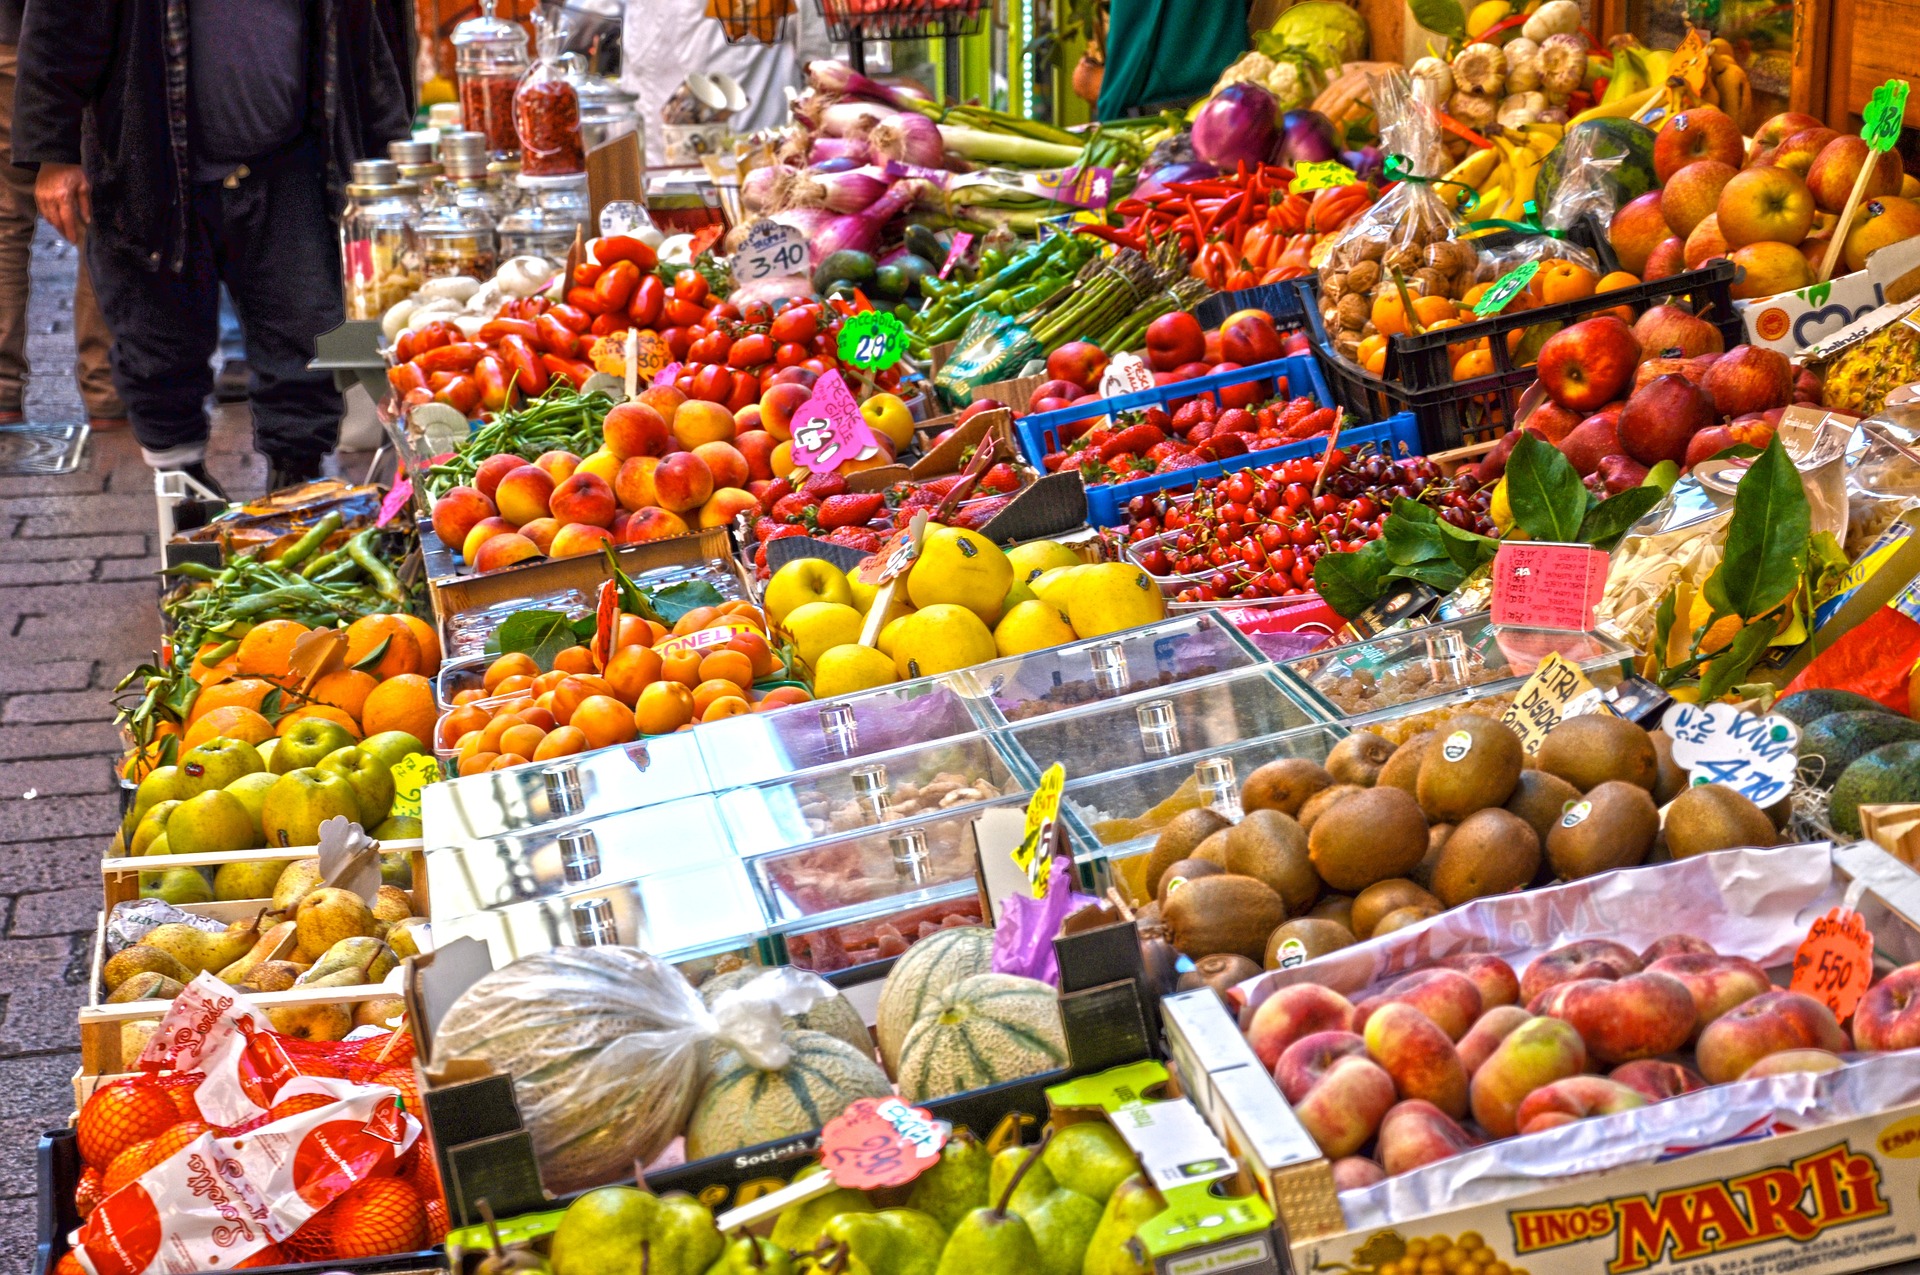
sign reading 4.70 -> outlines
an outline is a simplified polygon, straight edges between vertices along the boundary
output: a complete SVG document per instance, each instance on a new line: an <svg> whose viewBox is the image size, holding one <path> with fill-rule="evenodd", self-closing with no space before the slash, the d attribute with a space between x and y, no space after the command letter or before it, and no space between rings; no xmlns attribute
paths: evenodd
<svg viewBox="0 0 1920 1275"><path fill-rule="evenodd" d="M1660 726L1671 739L1674 762L1688 772L1692 785L1714 783L1728 786L1763 808L1773 804L1790 791L1797 767L1798 726L1779 715L1756 716L1723 703L1704 705L1676 703L1665 712Z"/></svg>

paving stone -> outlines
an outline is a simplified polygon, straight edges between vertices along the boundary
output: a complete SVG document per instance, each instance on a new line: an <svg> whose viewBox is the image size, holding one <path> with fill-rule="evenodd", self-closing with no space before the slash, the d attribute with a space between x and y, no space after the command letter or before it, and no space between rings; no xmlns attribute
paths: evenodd
<svg viewBox="0 0 1920 1275"><path fill-rule="evenodd" d="M101 560L97 565L95 578L102 581L141 581L154 589L156 604L158 596L158 573L163 564L159 558L121 558Z"/></svg>
<svg viewBox="0 0 1920 1275"><path fill-rule="evenodd" d="M87 582L94 579L99 565L95 560L82 558L0 562L0 589L18 586L63 584Z"/></svg>
<svg viewBox="0 0 1920 1275"><path fill-rule="evenodd" d="M150 552L148 534L79 534L57 539L42 539L30 545L9 545L6 551L9 561L66 558L147 557ZM6 520L4 506L0 506L0 531L10 530L17 520Z"/></svg>
<svg viewBox="0 0 1920 1275"><path fill-rule="evenodd" d="M26 983L6 993L4 1009L0 1011L0 1056L78 1048L77 1015L87 1000L83 974L81 980L72 985L59 982Z"/></svg>
<svg viewBox="0 0 1920 1275"><path fill-rule="evenodd" d="M50 584L0 589L0 616L36 613L75 619L88 623L96 629L119 626L127 616L137 624L158 622L151 585L138 581L88 582L62 585Z"/></svg>
<svg viewBox="0 0 1920 1275"><path fill-rule="evenodd" d="M50 692L16 694L5 701L4 709L0 709L0 722L11 725L112 720L115 712L113 705L96 690L73 692Z"/></svg>
<svg viewBox="0 0 1920 1275"><path fill-rule="evenodd" d="M22 894L15 897L9 938L27 938L74 934L91 929L102 904L101 886L96 881L84 886Z"/></svg>
<svg viewBox="0 0 1920 1275"><path fill-rule="evenodd" d="M100 861L109 846L109 834L20 844L0 845L0 879L7 891L43 891L88 886L95 892L97 905L101 878ZM12 974L7 941L0 940L0 968ZM49 941L49 935L33 939L35 943Z"/></svg>
<svg viewBox="0 0 1920 1275"><path fill-rule="evenodd" d="M0 843L30 842L96 835L110 838L120 819L118 795L65 796L57 800L0 800Z"/></svg>
<svg viewBox="0 0 1920 1275"><path fill-rule="evenodd" d="M92 684L93 660L52 660L42 663L0 663L0 696L23 692L81 690Z"/></svg>
<svg viewBox="0 0 1920 1275"><path fill-rule="evenodd" d="M110 764L104 760L96 764L83 760L0 762L0 801L17 798L32 789L42 796L100 794L115 792ZM5 879L0 876L0 889L4 889Z"/></svg>
<svg viewBox="0 0 1920 1275"><path fill-rule="evenodd" d="M0 726L0 756L24 758L68 758L101 756L120 753L122 747L118 730L109 721L65 724L11 727Z"/></svg>

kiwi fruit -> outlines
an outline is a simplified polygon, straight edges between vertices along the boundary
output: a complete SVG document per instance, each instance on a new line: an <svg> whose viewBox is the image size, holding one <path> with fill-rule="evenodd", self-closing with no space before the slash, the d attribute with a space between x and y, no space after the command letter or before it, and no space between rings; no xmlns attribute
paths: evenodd
<svg viewBox="0 0 1920 1275"><path fill-rule="evenodd" d="M1668 850L1675 860L1718 850L1739 847L1764 847L1774 845L1778 839L1772 819L1748 798L1723 784L1702 784L1685 789L1667 810L1664 831Z"/></svg>
<svg viewBox="0 0 1920 1275"><path fill-rule="evenodd" d="M1291 916L1305 912L1319 896L1323 885L1309 858L1307 834L1294 819L1276 810L1266 809L1251 812L1226 832L1211 836L1195 853L1226 871L1260 879L1282 897Z"/></svg>
<svg viewBox="0 0 1920 1275"><path fill-rule="evenodd" d="M1412 880L1424 888L1430 887L1432 873L1438 862L1446 841L1453 831L1454 825L1442 823L1430 826L1427 852L1420 863L1408 874Z"/></svg>
<svg viewBox="0 0 1920 1275"><path fill-rule="evenodd" d="M1415 793L1419 771L1428 749L1440 739L1440 732L1431 730L1418 733L1410 737L1397 748L1376 776L1375 784L1400 787L1411 793Z"/></svg>
<svg viewBox="0 0 1920 1275"><path fill-rule="evenodd" d="M1220 874L1223 870L1221 866L1209 860L1197 857L1175 860L1162 874L1156 886L1156 898L1165 901L1170 887L1176 882Z"/></svg>
<svg viewBox="0 0 1920 1275"><path fill-rule="evenodd" d="M1765 810L1777 833L1785 833L1793 816L1792 797L1791 791Z"/></svg>
<svg viewBox="0 0 1920 1275"><path fill-rule="evenodd" d="M1420 808L1431 822L1458 822L1478 810L1503 804L1510 796L1522 770L1523 748L1513 731L1497 720L1472 714L1460 716L1423 758L1415 786Z"/></svg>
<svg viewBox="0 0 1920 1275"><path fill-rule="evenodd" d="M1486 808L1467 817L1454 830L1433 873L1432 890L1444 906L1453 907L1475 898L1504 893L1529 885L1539 869L1541 858L1540 838L1524 818L1502 808Z"/></svg>
<svg viewBox="0 0 1920 1275"><path fill-rule="evenodd" d="M1401 788L1377 786L1369 789L1358 789L1319 816L1309 833L1309 855L1323 882L1337 891L1356 892L1385 879L1405 876L1424 858L1428 844L1428 827L1418 802Z"/></svg>
<svg viewBox="0 0 1920 1275"><path fill-rule="evenodd" d="M1438 910L1442 902L1433 894L1406 878L1394 878L1377 882L1361 891L1354 899L1351 914L1351 930L1359 939L1370 937L1379 921L1387 915L1402 908L1413 906L1431 906Z"/></svg>
<svg viewBox="0 0 1920 1275"><path fill-rule="evenodd" d="M1528 769L1523 771L1503 808L1526 822L1534 832L1538 844L1543 845L1550 830L1560 820L1567 807L1580 799L1581 792L1559 776L1537 769Z"/></svg>
<svg viewBox="0 0 1920 1275"><path fill-rule="evenodd" d="M1354 732L1341 741L1330 751L1324 767L1336 782L1366 787L1374 785L1382 768L1395 751L1394 745L1379 735L1363 730Z"/></svg>
<svg viewBox="0 0 1920 1275"><path fill-rule="evenodd" d="M1274 809L1291 816L1296 815L1309 798L1334 784L1334 777L1319 764L1303 758L1283 758L1265 763L1251 773L1243 786L1241 797L1243 811Z"/></svg>
<svg viewBox="0 0 1920 1275"><path fill-rule="evenodd" d="M1310 833L1315 822L1337 803L1350 796L1367 790L1354 785L1343 784L1324 789L1303 804L1296 818L1302 829Z"/></svg>
<svg viewBox="0 0 1920 1275"><path fill-rule="evenodd" d="M1237 954L1255 962L1264 956L1267 937L1286 919L1286 908L1280 896L1259 880L1231 873L1191 879L1167 898L1161 907L1174 947L1192 959L1219 953Z"/></svg>
<svg viewBox="0 0 1920 1275"><path fill-rule="evenodd" d="M1282 945L1291 940L1298 941L1305 950L1303 959L1312 960L1356 942L1356 937L1347 927L1337 921L1314 917L1300 917L1286 922L1275 929L1268 939L1263 964L1266 969L1280 968Z"/></svg>
<svg viewBox="0 0 1920 1275"><path fill-rule="evenodd" d="M1369 937L1380 937L1424 920L1439 914L1440 908L1417 904L1398 909L1388 914L1377 923Z"/></svg>
<svg viewBox="0 0 1920 1275"><path fill-rule="evenodd" d="M1340 894L1326 895L1309 910L1307 918L1333 921L1349 932L1353 932L1352 918L1353 896Z"/></svg>
<svg viewBox="0 0 1920 1275"><path fill-rule="evenodd" d="M1688 781L1688 773L1675 762L1672 753L1672 739L1662 730L1649 731L1649 738L1655 749L1657 764L1657 776L1653 793L1657 805L1664 806L1686 789Z"/></svg>
<svg viewBox="0 0 1920 1275"><path fill-rule="evenodd" d="M1176 984L1176 991L1183 992L1209 988L1224 1000L1229 989L1261 973L1262 967L1246 957L1231 953L1215 953L1199 959L1191 970L1180 975Z"/></svg>
<svg viewBox="0 0 1920 1275"><path fill-rule="evenodd" d="M1195 857L1195 851L1206 838L1229 827L1229 821L1217 812L1207 807L1196 807L1177 814L1163 827L1149 854L1144 881L1157 884L1164 875L1168 866L1178 860Z"/></svg>
<svg viewBox="0 0 1920 1275"><path fill-rule="evenodd" d="M1543 740L1536 757L1540 769L1560 776L1584 793L1608 781L1630 782L1652 793L1659 778L1659 758L1648 732L1631 721L1609 715L1589 714L1565 719L1551 729Z"/></svg>
<svg viewBox="0 0 1920 1275"><path fill-rule="evenodd" d="M1593 787L1558 820L1548 834L1545 849L1553 870L1561 879L1572 880L1644 862L1660 830L1658 811L1647 788L1626 781L1610 780Z"/></svg>

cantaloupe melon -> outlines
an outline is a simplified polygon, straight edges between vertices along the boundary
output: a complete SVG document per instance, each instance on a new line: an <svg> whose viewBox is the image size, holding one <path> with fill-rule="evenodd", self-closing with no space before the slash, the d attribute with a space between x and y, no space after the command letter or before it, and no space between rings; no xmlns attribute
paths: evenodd
<svg viewBox="0 0 1920 1275"><path fill-rule="evenodd" d="M787 1016L782 1022L788 1030L800 1029L824 1032L840 1038L871 1058L874 1048L872 1037L858 1010L843 995L837 993L797 1015ZM714 976L699 986L700 995L710 1009L721 994L744 986L767 972L761 965L744 967Z"/></svg>
<svg viewBox="0 0 1920 1275"><path fill-rule="evenodd" d="M984 973L967 978L930 997L902 1044L896 1075L902 1096L913 1101L941 1097L1027 1076L1065 1066L1067 1054L1055 989L1045 982L1004 974Z"/></svg>
<svg viewBox="0 0 1920 1275"><path fill-rule="evenodd" d="M933 996L969 976L991 971L992 933L988 928L971 926L944 930L919 941L900 956L886 978L877 1007L876 1032L882 1056L889 1070L897 1070L900 1049L909 1029Z"/></svg>
<svg viewBox="0 0 1920 1275"><path fill-rule="evenodd" d="M719 1054L710 1068L686 1130L686 1153L689 1161L819 1128L859 1097L887 1097L893 1090L884 1072L870 1057L834 1035L799 1029L784 1036L793 1056L780 1071L761 1071L731 1049Z"/></svg>

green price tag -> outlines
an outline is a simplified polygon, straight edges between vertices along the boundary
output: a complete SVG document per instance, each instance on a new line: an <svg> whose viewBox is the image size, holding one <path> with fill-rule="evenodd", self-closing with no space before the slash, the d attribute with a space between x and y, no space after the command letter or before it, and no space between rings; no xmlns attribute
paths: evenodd
<svg viewBox="0 0 1920 1275"><path fill-rule="evenodd" d="M1303 162L1296 169L1291 188L1292 193L1304 193L1353 184L1359 179L1352 169L1337 161Z"/></svg>
<svg viewBox="0 0 1920 1275"><path fill-rule="evenodd" d="M1526 288L1538 271L1540 263L1536 261L1529 261L1504 275L1494 283L1473 307L1476 316L1485 317L1499 313L1522 291Z"/></svg>
<svg viewBox="0 0 1920 1275"><path fill-rule="evenodd" d="M390 769L396 795L389 814L396 816L419 817L421 807L420 794L424 787L442 778L439 765L433 756L426 754L409 754Z"/></svg>
<svg viewBox="0 0 1920 1275"><path fill-rule="evenodd" d="M880 311L862 311L848 317L841 328L837 343L839 358L855 366L870 371L882 371L900 361L906 351L907 335L904 324L893 313Z"/></svg>
<svg viewBox="0 0 1920 1275"><path fill-rule="evenodd" d="M1904 112L1910 86L1906 80L1890 80L1874 90L1863 112L1864 122L1861 135L1873 151L1883 152L1890 150L1895 144L1903 124Z"/></svg>

